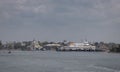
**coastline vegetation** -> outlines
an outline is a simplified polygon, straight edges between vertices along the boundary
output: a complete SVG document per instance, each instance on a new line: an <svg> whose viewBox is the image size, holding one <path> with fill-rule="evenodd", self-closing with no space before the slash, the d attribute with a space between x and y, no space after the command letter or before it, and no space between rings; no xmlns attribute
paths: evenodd
<svg viewBox="0 0 120 72"><path fill-rule="evenodd" d="M30 51L31 50L30 47L33 41L27 41L17 42L13 41L15 42L10 42L2 43L2 41L0 41L0 50L19 50L26 51L24 50ZM115 43L111 43L97 42L93 42L95 43L90 43L95 46L97 47L95 48L108 52L106 51L111 52L118 52L119 54L120 50L120 44ZM64 40L63 42L51 42L45 41L43 42L37 41L39 46L40 45L42 47L44 47L48 44L59 44L61 46L66 46L70 43Z"/></svg>

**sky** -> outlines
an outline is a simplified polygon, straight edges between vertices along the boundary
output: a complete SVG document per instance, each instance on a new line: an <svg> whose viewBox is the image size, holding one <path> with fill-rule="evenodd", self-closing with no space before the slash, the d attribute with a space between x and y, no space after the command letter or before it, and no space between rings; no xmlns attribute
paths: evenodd
<svg viewBox="0 0 120 72"><path fill-rule="evenodd" d="M0 0L0 40L5 41L23 41L27 40L27 41L35 39L37 40L44 41L63 41L63 40L79 42L82 40L86 39L89 41L95 42L96 41L101 42L99 41L107 42L111 42L120 43L120 0Z"/></svg>

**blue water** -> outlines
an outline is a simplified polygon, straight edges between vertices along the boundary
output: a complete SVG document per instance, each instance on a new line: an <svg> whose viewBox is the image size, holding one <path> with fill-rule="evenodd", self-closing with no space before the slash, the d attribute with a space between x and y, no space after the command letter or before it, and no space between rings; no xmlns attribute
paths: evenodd
<svg viewBox="0 0 120 72"><path fill-rule="evenodd" d="M97 52L63 52L47 51L12 51L12 53L10 54L7 53L7 51L0 51L0 72L120 72L120 54L114 53Z"/></svg>

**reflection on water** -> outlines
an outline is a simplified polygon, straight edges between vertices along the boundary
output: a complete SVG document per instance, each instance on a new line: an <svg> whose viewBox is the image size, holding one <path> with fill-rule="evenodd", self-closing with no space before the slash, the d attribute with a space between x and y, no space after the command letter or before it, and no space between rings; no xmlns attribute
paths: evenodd
<svg viewBox="0 0 120 72"><path fill-rule="evenodd" d="M62 52L46 51L13 51L11 52L13 53L9 54L5 51L0 51L0 72L120 72L120 54L111 53L97 52Z"/></svg>

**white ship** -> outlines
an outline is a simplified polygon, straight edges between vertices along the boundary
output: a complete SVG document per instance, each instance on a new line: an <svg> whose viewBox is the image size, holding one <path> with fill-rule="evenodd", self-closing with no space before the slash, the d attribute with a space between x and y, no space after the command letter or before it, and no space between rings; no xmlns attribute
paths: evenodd
<svg viewBox="0 0 120 72"><path fill-rule="evenodd" d="M85 42L76 43L74 42L70 42L69 41L68 46L62 47L59 49L62 51L95 51L96 50L96 46L92 45L87 41L83 41Z"/></svg>

